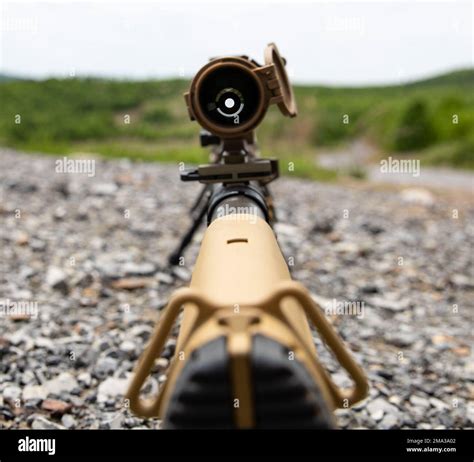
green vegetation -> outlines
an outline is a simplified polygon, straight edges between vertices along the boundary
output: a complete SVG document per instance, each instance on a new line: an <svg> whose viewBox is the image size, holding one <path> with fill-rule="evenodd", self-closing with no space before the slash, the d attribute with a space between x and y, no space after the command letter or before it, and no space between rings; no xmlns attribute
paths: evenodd
<svg viewBox="0 0 474 462"><path fill-rule="evenodd" d="M397 86L362 88L339 88L300 86L294 88L299 107L299 117L292 120L285 119L272 107L258 132L264 155L277 155L282 161L282 172L292 172L299 176L329 180L334 179L335 173L317 167L315 157L318 147L341 144L357 137L367 137L387 152L403 155L415 153L427 163L474 169L474 70L464 70L423 81ZM110 157L127 157L137 160L154 160L168 162L200 163L207 160L207 150L199 148L197 136L199 127L189 121L182 95L188 85L188 81L178 80L136 82L95 79L52 79L41 81L7 79L0 79L0 144L27 150L58 154L84 152ZM291 169L285 168L289 161L294 163Z"/></svg>
<svg viewBox="0 0 474 462"><path fill-rule="evenodd" d="M408 105L401 117L394 140L394 146L396 150L402 152L424 148L433 143L436 138L434 130L427 110L426 103L422 100L415 100Z"/></svg>

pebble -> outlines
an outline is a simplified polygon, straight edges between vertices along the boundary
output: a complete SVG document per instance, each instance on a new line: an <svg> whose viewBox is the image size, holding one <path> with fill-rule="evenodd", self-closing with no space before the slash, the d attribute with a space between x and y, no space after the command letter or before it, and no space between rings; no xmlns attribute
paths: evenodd
<svg viewBox="0 0 474 462"><path fill-rule="evenodd" d="M62 372L56 377L50 380L43 385L46 390L48 395L54 395L58 396L65 392L68 393L72 392L78 385L77 381L71 373L67 372Z"/></svg>
<svg viewBox="0 0 474 462"><path fill-rule="evenodd" d="M293 238L300 238L301 236L301 232L299 228L292 224L282 222L279 222L275 223L275 230L279 236L283 236Z"/></svg>
<svg viewBox="0 0 474 462"><path fill-rule="evenodd" d="M394 429L399 428L399 418L394 414L386 414L382 420L378 425L377 428L384 430L387 429Z"/></svg>
<svg viewBox="0 0 474 462"><path fill-rule="evenodd" d="M163 357L161 357L155 360L155 366L159 371L163 371L164 370L168 367L169 363L169 360Z"/></svg>
<svg viewBox="0 0 474 462"><path fill-rule="evenodd" d="M42 409L52 413L55 414L61 415L69 411L72 407L70 403L67 403L63 401L51 399L47 399L42 402L41 407Z"/></svg>
<svg viewBox="0 0 474 462"><path fill-rule="evenodd" d="M127 276L150 276L154 274L156 270L155 265L148 263L143 263L139 264L128 262L123 265L122 270Z"/></svg>
<svg viewBox="0 0 474 462"><path fill-rule="evenodd" d="M388 414L391 415L397 415L399 412L397 408L393 405L383 398L378 397L374 400L370 401L367 405L367 410L371 417L376 421L378 421L382 419L384 415Z"/></svg>
<svg viewBox="0 0 474 462"><path fill-rule="evenodd" d="M95 367L93 373L96 378L102 379L109 375L113 374L116 370L118 366L118 361L111 357L107 356L99 359Z"/></svg>
<svg viewBox="0 0 474 462"><path fill-rule="evenodd" d="M19 399L20 399L22 393L21 388L15 385L9 385L2 390L3 398L7 401L13 402Z"/></svg>
<svg viewBox="0 0 474 462"><path fill-rule="evenodd" d="M67 429L72 429L76 427L77 426L77 422L75 418L69 414L66 414L62 416L61 421L62 425Z"/></svg>
<svg viewBox="0 0 474 462"><path fill-rule="evenodd" d="M78 375L77 379L80 384L82 384L87 387L90 387L92 380L91 374L88 372L83 372Z"/></svg>
<svg viewBox="0 0 474 462"><path fill-rule="evenodd" d="M336 221L332 218L324 217L320 217L315 223L312 228L311 231L313 233L318 233L327 234L331 233L334 229L334 221Z"/></svg>
<svg viewBox="0 0 474 462"><path fill-rule="evenodd" d="M151 282L151 279L147 278L139 277L131 277L129 278L122 278L112 282L112 287L115 289L119 289L132 290L144 288L148 286Z"/></svg>
<svg viewBox="0 0 474 462"><path fill-rule="evenodd" d="M408 306L407 300L394 300L386 298L375 296L377 297L372 297L368 300L370 304L375 307L384 309L393 312L397 312L405 310Z"/></svg>
<svg viewBox="0 0 474 462"><path fill-rule="evenodd" d="M98 394L97 398L99 402L105 402L110 398L114 398L125 395L128 385L129 381L125 379L110 377L105 380L101 382L98 388Z"/></svg>
<svg viewBox="0 0 474 462"><path fill-rule="evenodd" d="M128 354L128 353L132 353L136 350L136 346L134 342L130 341L124 341L119 345L120 350Z"/></svg>
<svg viewBox="0 0 474 462"><path fill-rule="evenodd" d="M109 196L114 194L117 192L118 188L117 184L108 182L110 183L99 183L94 185L91 189L92 194L99 196Z"/></svg>
<svg viewBox="0 0 474 462"><path fill-rule="evenodd" d="M182 281L189 281L191 277L191 274L189 270L183 267L179 266L175 266L173 269L173 273L176 277Z"/></svg>
<svg viewBox="0 0 474 462"><path fill-rule="evenodd" d="M56 423L51 421L45 417L43 416L35 416L33 422L32 420L31 428L34 430L60 430L65 429L65 427Z"/></svg>
<svg viewBox="0 0 474 462"><path fill-rule="evenodd" d="M354 254L358 252L360 248L358 244L354 243L355 242L343 241L345 242L340 242L334 245L334 250L339 253L348 254Z"/></svg>
<svg viewBox="0 0 474 462"><path fill-rule="evenodd" d="M101 428L108 429L120 429L124 427L125 419L125 418L124 414L119 412L114 415L110 417L105 417L101 425Z"/></svg>
<svg viewBox="0 0 474 462"><path fill-rule="evenodd" d="M411 404L412 404L417 407L426 409L427 408L430 406L430 401L426 398L421 397L414 395L412 395L409 400Z"/></svg>
<svg viewBox="0 0 474 462"><path fill-rule="evenodd" d="M155 275L159 282L169 285L173 284L174 280L174 279L170 274L162 272L159 272Z"/></svg>
<svg viewBox="0 0 474 462"><path fill-rule="evenodd" d="M466 289L470 289L474 288L474 284L473 280L466 275L464 274L454 274L450 276L450 281L455 285L462 288Z"/></svg>
<svg viewBox="0 0 474 462"><path fill-rule="evenodd" d="M434 397L430 397L429 400L430 405L440 411L448 410L449 409L449 405L448 405L442 401Z"/></svg>
<svg viewBox="0 0 474 462"><path fill-rule="evenodd" d="M39 385L26 385L23 389L22 395L22 399L25 401L27 400L38 399L42 400L46 399L48 393L47 391L43 386Z"/></svg>
<svg viewBox="0 0 474 462"><path fill-rule="evenodd" d="M403 348L412 346L417 340L417 335L413 333L403 332L399 332L391 334L387 334L386 338L386 342L397 347Z"/></svg>
<svg viewBox="0 0 474 462"><path fill-rule="evenodd" d="M61 269L57 267L51 266L53 267L49 267L46 276L46 282L50 287L59 291L66 294L68 290L67 277L66 273Z"/></svg>

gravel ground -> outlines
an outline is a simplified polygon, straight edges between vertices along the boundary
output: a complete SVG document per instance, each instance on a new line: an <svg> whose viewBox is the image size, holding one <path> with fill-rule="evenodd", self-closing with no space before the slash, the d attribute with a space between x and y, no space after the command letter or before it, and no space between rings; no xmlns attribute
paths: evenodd
<svg viewBox="0 0 474 462"><path fill-rule="evenodd" d="M188 282L201 235L187 253L185 265L170 273L165 259L189 221L185 214L199 185L179 183L177 168L170 166L97 161L95 176L55 173L55 158L20 154L0 148L0 238L2 245L0 297L3 307L23 304L32 310L33 316L3 313L0 324L0 428L159 428L159 421L137 419L124 408L123 393L132 370L171 291ZM393 189L385 191L366 186L329 185L283 178L273 186L280 221L276 229L285 256L291 260L293 276L305 284L324 307L341 306L347 301L360 309L358 315L328 315L369 375L371 385L370 398L354 408L337 412L341 428L461 428L474 427L474 368L472 358L472 315L473 285L472 246L474 205L467 191L450 196L418 189ZM156 367L156 375L146 388L151 393L158 388L176 344L172 337ZM340 386L348 380L323 348L318 350Z"/></svg>

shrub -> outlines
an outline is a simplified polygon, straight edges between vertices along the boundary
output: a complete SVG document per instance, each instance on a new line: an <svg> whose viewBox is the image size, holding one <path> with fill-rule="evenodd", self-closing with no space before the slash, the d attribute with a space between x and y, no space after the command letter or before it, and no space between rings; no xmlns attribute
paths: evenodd
<svg viewBox="0 0 474 462"><path fill-rule="evenodd" d="M398 151L407 151L421 149L430 145L435 141L435 132L432 125L425 102L422 100L415 100L409 104L402 115L395 134L394 143L394 148Z"/></svg>

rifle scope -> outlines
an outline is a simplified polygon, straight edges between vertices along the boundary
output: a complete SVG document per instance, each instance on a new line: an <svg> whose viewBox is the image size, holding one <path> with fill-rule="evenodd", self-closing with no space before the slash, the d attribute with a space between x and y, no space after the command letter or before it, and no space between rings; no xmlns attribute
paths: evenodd
<svg viewBox="0 0 474 462"><path fill-rule="evenodd" d="M196 74L185 97L191 119L196 120L208 131L219 136L224 139L240 138L253 130L262 120L270 104L277 104L284 115L294 117L297 113L295 101L285 68L285 63L274 44L269 44L265 52L265 65L261 65L246 56L214 58Z"/></svg>

